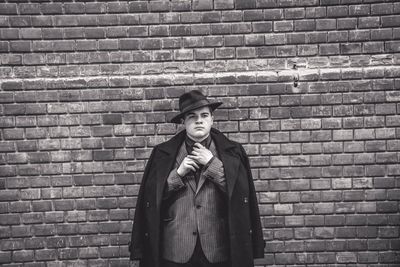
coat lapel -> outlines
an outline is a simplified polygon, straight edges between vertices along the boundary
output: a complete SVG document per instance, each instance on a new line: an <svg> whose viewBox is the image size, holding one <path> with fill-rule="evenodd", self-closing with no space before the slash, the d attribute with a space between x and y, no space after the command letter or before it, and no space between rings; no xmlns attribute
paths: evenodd
<svg viewBox="0 0 400 267"><path fill-rule="evenodd" d="M238 169L240 165L240 159L229 151L235 147L235 145L221 133L218 130L212 129L211 133L212 137L215 142L216 148L221 160L223 163L226 180L227 184L229 200L231 198L234 187L238 177Z"/></svg>
<svg viewBox="0 0 400 267"><path fill-rule="evenodd" d="M169 173L173 168L177 158L177 155L180 149L186 133L185 131L182 131L165 143L159 146L160 151L159 158L154 159L157 161L156 180L157 187L156 188L156 199L157 209L160 210L162 199L163 192L165 183Z"/></svg>

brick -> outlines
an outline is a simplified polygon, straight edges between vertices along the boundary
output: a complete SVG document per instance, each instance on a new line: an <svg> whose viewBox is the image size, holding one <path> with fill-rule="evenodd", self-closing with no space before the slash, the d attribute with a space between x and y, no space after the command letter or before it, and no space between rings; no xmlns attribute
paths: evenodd
<svg viewBox="0 0 400 267"><path fill-rule="evenodd" d="M38 250L35 255L35 258L38 260L47 261L51 260L55 260L57 259L57 255L56 250L51 249L53 250L45 249L47 250Z"/></svg>
<svg viewBox="0 0 400 267"><path fill-rule="evenodd" d="M233 9L235 1L233 0L214 0L214 8L218 10Z"/></svg>
<svg viewBox="0 0 400 267"><path fill-rule="evenodd" d="M149 13L145 14L140 14L140 23L143 24L158 24L160 21L160 15L156 13Z"/></svg>
<svg viewBox="0 0 400 267"><path fill-rule="evenodd" d="M210 23L219 22L221 21L221 17L220 12L214 11L210 11L212 12L204 12L202 15L202 19L200 20L204 23Z"/></svg>
<svg viewBox="0 0 400 267"><path fill-rule="evenodd" d="M12 256L13 262L30 262L34 261L34 251L32 250L25 250L21 251L15 251Z"/></svg>
<svg viewBox="0 0 400 267"><path fill-rule="evenodd" d="M393 10L393 5L389 3L384 3L380 4L372 4L371 7L371 14L374 15L388 15L392 14Z"/></svg>
<svg viewBox="0 0 400 267"><path fill-rule="evenodd" d="M187 60L193 60L194 57L193 50L186 49L183 49L179 50L175 50L174 52L174 56L175 60L180 60L178 61Z"/></svg>
<svg viewBox="0 0 400 267"><path fill-rule="evenodd" d="M176 1L171 3L171 10L174 11L190 11L191 7L191 1Z"/></svg>
<svg viewBox="0 0 400 267"><path fill-rule="evenodd" d="M57 200L55 201L54 202L54 207L56 211L62 211L73 210L74 208L74 201L72 200Z"/></svg>
<svg viewBox="0 0 400 267"><path fill-rule="evenodd" d="M92 132L93 136L98 136L102 137L107 136L111 136L112 134L112 127L106 126L96 126L92 128Z"/></svg>
<svg viewBox="0 0 400 267"><path fill-rule="evenodd" d="M399 42L388 42L386 45L385 50L392 52L396 52L399 51L398 44L399 46Z"/></svg>
<svg viewBox="0 0 400 267"><path fill-rule="evenodd" d="M358 28L362 29L363 28L370 28L368 29L374 28L378 28L379 26L380 21L379 17L366 17L364 18L359 18L358 21Z"/></svg>
<svg viewBox="0 0 400 267"><path fill-rule="evenodd" d="M347 32L337 31L332 31L328 33L328 42L347 42L348 40L348 34Z"/></svg>
<svg viewBox="0 0 400 267"><path fill-rule="evenodd" d="M18 36L19 35L17 30L13 29L1 29L0 32L0 37L1 35L2 39L9 40L14 40L19 39Z"/></svg>
<svg viewBox="0 0 400 267"><path fill-rule="evenodd" d="M396 15L391 15L393 16L383 16L382 19L382 27L396 27L396 25L399 25L400 20L400 16Z"/></svg>
<svg viewBox="0 0 400 267"><path fill-rule="evenodd" d="M235 7L239 9L244 9L255 8L256 6L256 0L236 0L235 3Z"/></svg>
<svg viewBox="0 0 400 267"><path fill-rule="evenodd" d="M60 249L59 252L59 257L61 260L76 259L78 258L78 250L76 249Z"/></svg>
<svg viewBox="0 0 400 267"><path fill-rule="evenodd" d="M371 40L391 40L393 34L391 29L374 29L370 31L371 35ZM366 33L365 35L365 39L364 37L363 41L367 41L369 40L369 36L367 37Z"/></svg>
<svg viewBox="0 0 400 267"><path fill-rule="evenodd" d="M194 51L194 55L196 59L202 59L204 60L209 59L213 59L214 57L214 50L212 49L197 49Z"/></svg>
<svg viewBox="0 0 400 267"><path fill-rule="evenodd" d="M275 21L273 25L275 27L273 27L275 32L286 32L293 31L294 26L292 21Z"/></svg>
<svg viewBox="0 0 400 267"><path fill-rule="evenodd" d="M264 15L262 11L263 10L245 10L243 13L243 17L244 21L260 21L264 20Z"/></svg>
<svg viewBox="0 0 400 267"><path fill-rule="evenodd" d="M235 57L235 49L233 48L229 48L225 47L223 48L217 48L215 51L215 57L218 58L222 59L233 58Z"/></svg>
<svg viewBox="0 0 400 267"><path fill-rule="evenodd" d="M255 33L261 33L272 32L272 25L274 25L270 22L255 22L253 23L252 24L252 31Z"/></svg>
<svg viewBox="0 0 400 267"><path fill-rule="evenodd" d="M106 124L121 124L122 122L122 115L120 114L107 114L103 115L103 123Z"/></svg>
<svg viewBox="0 0 400 267"><path fill-rule="evenodd" d="M37 211L51 211L52 209L52 205L51 201L33 201L32 204L32 209L34 212Z"/></svg>
<svg viewBox="0 0 400 267"><path fill-rule="evenodd" d="M179 13L163 13L161 14L160 15L160 20L161 24L170 24L179 23L179 19L180 19Z"/></svg>
<svg viewBox="0 0 400 267"><path fill-rule="evenodd" d="M222 11L222 21L227 22L238 22L242 21L243 16L241 11ZM235 25L234 23L233 25Z"/></svg>
<svg viewBox="0 0 400 267"><path fill-rule="evenodd" d="M264 36L262 35L246 35L245 38L245 45L251 45L249 46L259 45L263 45L264 43Z"/></svg>
<svg viewBox="0 0 400 267"><path fill-rule="evenodd" d="M316 21L316 29L319 30L335 30L336 28L336 20L334 19L320 19Z"/></svg>
<svg viewBox="0 0 400 267"><path fill-rule="evenodd" d="M205 37L204 40L204 46L213 46L211 47L222 46L223 44L223 38L221 37Z"/></svg>
<svg viewBox="0 0 400 267"><path fill-rule="evenodd" d="M264 10L264 16L265 20L269 21L272 20L280 20L284 18L283 10L281 9L268 9Z"/></svg>
<svg viewBox="0 0 400 267"><path fill-rule="evenodd" d="M199 10L203 11L208 10L212 10L213 6L213 1L209 0L203 1L198 0L194 0L192 3L192 6L193 10Z"/></svg>
<svg viewBox="0 0 400 267"><path fill-rule="evenodd" d="M168 36L169 34L169 27L165 25L162 25L158 26L150 26L149 29L149 36Z"/></svg>
<svg viewBox="0 0 400 267"><path fill-rule="evenodd" d="M303 8L287 8L284 13L285 19L301 19L305 17L305 9Z"/></svg>
<svg viewBox="0 0 400 267"><path fill-rule="evenodd" d="M8 3L2 3L4 4L0 4L0 10L1 10L0 14L4 15L8 15L17 14L17 6L16 4Z"/></svg>
<svg viewBox="0 0 400 267"><path fill-rule="evenodd" d="M227 24L212 24L211 27L211 34L215 35L222 34L230 34L231 32L231 25Z"/></svg>
<svg viewBox="0 0 400 267"><path fill-rule="evenodd" d="M337 258L338 262L341 263L353 263L357 262L357 257L355 253L351 252L339 252Z"/></svg>
<svg viewBox="0 0 400 267"><path fill-rule="evenodd" d="M236 34L243 33L250 33L251 31L251 23L244 23L240 24L232 24L232 33Z"/></svg>
<svg viewBox="0 0 400 267"><path fill-rule="evenodd" d="M355 18L342 18L337 20L337 28L341 30L344 29L356 29L357 25L357 19Z"/></svg>
<svg viewBox="0 0 400 267"><path fill-rule="evenodd" d="M224 36L224 41L226 46L240 46L244 44L244 38L241 36ZM228 50L233 48L225 47L220 49L226 49ZM217 51L219 48L216 49L216 50Z"/></svg>
<svg viewBox="0 0 400 267"><path fill-rule="evenodd" d="M349 15L352 16L359 16L370 15L370 6L368 5L353 5L349 6Z"/></svg>
<svg viewBox="0 0 400 267"><path fill-rule="evenodd" d="M164 11L169 11L169 2L167 1L154 1L149 3L150 5L149 7L150 11L154 12L155 11L161 12Z"/></svg>

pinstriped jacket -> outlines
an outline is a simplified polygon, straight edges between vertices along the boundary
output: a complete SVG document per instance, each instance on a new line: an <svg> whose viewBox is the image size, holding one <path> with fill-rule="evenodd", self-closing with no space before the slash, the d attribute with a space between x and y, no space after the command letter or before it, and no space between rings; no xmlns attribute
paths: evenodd
<svg viewBox="0 0 400 267"><path fill-rule="evenodd" d="M226 193L228 240L232 267L254 267L253 258L264 258L264 243L257 200L249 162L246 153L241 145L228 139L216 129L211 129L211 136L214 141L217 152L223 164L226 182L227 194ZM160 260L162 256L161 246L162 242L162 203L168 176L174 168L177 156L186 135L186 131L182 131L168 141L156 146L153 150L145 168L137 200L130 244L129 247L131 260L140 260L140 267L160 267Z"/></svg>
<svg viewBox="0 0 400 267"><path fill-rule="evenodd" d="M229 260L229 249L227 225L226 198L226 180L224 174L223 165L218 157L214 142L212 140L209 149L214 156L209 165L201 171L200 177L197 187L193 174L189 174L182 178L177 174L177 169L187 154L185 142L181 145L176 159L175 168L171 171L166 183L163 202L164 206L163 222L162 257L167 260L179 263L184 263L188 262L195 248L197 237L199 235L200 240L203 251L207 259L212 263L225 261Z"/></svg>

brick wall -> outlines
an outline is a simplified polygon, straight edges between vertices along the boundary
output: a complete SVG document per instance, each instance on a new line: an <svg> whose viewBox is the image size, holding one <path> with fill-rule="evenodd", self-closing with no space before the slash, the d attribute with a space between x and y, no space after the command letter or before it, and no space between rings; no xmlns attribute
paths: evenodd
<svg viewBox="0 0 400 267"><path fill-rule="evenodd" d="M68 266L125 266L129 264L127 250L138 188L146 161L153 146L168 139L180 129L167 122L177 109L177 97L185 91L196 88L226 104L216 113L216 126L234 140L243 144L250 156L267 243L264 259L256 262L260 266L399 266L400 132L400 3L396 1L354 0L208 0L65 2L7 0L0 4L0 113L1 140L0 147L0 262L3 266Z"/></svg>

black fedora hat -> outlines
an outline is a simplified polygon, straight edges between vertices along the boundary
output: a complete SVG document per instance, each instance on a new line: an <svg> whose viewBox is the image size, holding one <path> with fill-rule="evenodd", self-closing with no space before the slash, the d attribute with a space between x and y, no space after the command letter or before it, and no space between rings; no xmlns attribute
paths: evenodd
<svg viewBox="0 0 400 267"><path fill-rule="evenodd" d="M172 123L180 123L184 115L189 112L202 107L209 106L213 112L216 108L217 108L223 103L221 102L210 102L200 91L196 90L195 90L190 91L190 92L182 94L179 99L179 107L180 113L173 117L171 120Z"/></svg>

